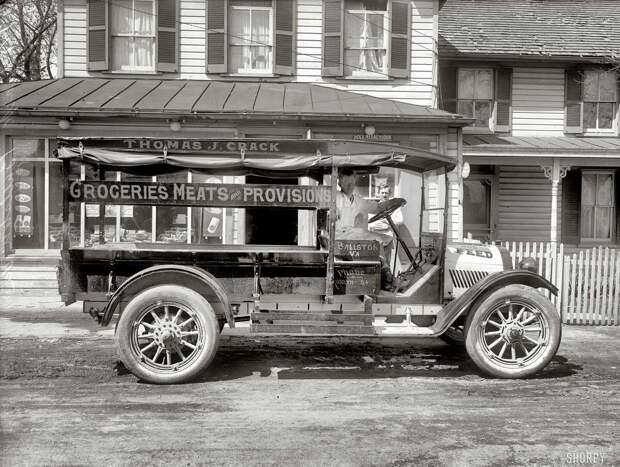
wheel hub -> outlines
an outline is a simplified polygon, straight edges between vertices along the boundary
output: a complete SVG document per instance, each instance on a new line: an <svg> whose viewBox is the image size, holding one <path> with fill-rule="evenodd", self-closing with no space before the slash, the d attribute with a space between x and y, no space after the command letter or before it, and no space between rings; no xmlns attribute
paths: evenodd
<svg viewBox="0 0 620 467"><path fill-rule="evenodd" d="M525 331L521 324L513 321L508 321L503 325L501 330L501 334L504 340L508 343L512 344L521 341L524 335Z"/></svg>
<svg viewBox="0 0 620 467"><path fill-rule="evenodd" d="M167 319L164 319L155 325L155 328L153 332L154 336L154 340L159 347L165 350L175 350L181 342L182 337L181 332L181 328L175 323Z"/></svg>

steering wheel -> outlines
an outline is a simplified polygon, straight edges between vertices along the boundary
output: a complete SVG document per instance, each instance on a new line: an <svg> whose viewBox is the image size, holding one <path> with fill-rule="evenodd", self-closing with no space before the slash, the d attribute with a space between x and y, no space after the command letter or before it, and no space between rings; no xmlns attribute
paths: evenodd
<svg viewBox="0 0 620 467"><path fill-rule="evenodd" d="M406 204L408 202L403 198L393 198L381 203L383 205L381 210L368 220L368 223L372 223L384 219Z"/></svg>

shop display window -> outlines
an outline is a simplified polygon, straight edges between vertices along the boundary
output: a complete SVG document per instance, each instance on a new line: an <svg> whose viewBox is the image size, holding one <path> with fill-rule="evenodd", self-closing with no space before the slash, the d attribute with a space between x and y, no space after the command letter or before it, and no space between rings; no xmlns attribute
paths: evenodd
<svg viewBox="0 0 620 467"><path fill-rule="evenodd" d="M226 215L226 209L217 207L192 207L190 211L191 217L192 231L191 243L200 244L222 244L224 236L224 227ZM223 183L223 177L210 175L199 173L192 173L192 181L195 183Z"/></svg>
<svg viewBox="0 0 620 467"><path fill-rule="evenodd" d="M59 181L62 170L62 164L51 156L53 150L52 143L44 139L12 138L7 180L10 191L11 211L10 237L12 250L33 250L56 249L61 248L61 239L62 223L57 214L62 210L62 185Z"/></svg>
<svg viewBox="0 0 620 467"><path fill-rule="evenodd" d="M121 242L136 242L140 243L153 241L153 207L146 205L121 205L119 214L120 220L120 230L119 234ZM121 173L121 181L128 182L148 182L152 181L153 177L147 176L137 176L129 174Z"/></svg>

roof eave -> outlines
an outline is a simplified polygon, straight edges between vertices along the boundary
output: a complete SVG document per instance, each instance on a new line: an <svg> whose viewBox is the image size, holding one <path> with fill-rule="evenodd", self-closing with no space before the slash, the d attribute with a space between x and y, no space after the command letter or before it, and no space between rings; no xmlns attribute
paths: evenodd
<svg viewBox="0 0 620 467"><path fill-rule="evenodd" d="M92 110L71 110L64 108L19 108L15 109L5 108L3 112L6 118L12 116L33 116L59 118L65 117L76 118L102 118L127 117L152 119L163 118L188 118L222 120L226 119L235 120L242 120L253 119L291 121L302 120L306 121L317 120L342 121L397 121L401 122L445 124L462 127L470 124L474 121L456 114L436 115L424 115L414 116L403 114L390 115L386 114L334 114L302 112L298 113L264 112L193 112L171 111L149 111L118 109Z"/></svg>

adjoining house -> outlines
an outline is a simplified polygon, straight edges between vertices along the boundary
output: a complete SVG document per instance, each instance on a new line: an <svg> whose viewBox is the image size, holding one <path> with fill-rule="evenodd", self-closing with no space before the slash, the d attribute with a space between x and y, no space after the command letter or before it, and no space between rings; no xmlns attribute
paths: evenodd
<svg viewBox="0 0 620 467"><path fill-rule="evenodd" d="M0 141L0 257L6 265L21 265L0 277L0 292L16 287L31 287L55 293L53 266L59 256L61 211L60 163L53 156L57 136L187 139L267 138L273 140L295 138L344 138L413 146L442 153L460 161L461 129L469 121L437 109L437 44L438 0L135 0L60 0L58 8L59 80L0 85L0 106L3 116ZM237 209L202 211L166 207L110 209L104 213L104 225L101 229L99 206L85 204L73 213L71 240L83 244L100 241L210 242L261 243L268 231L273 242L308 244L316 240L311 221L300 214L278 219L276 232L272 216ZM360 189L369 196L377 196L379 184L390 184L394 195L406 196L411 185L396 172L362 178ZM451 239L461 239L460 186L456 171L450 175L451 182L448 227ZM208 180L186 171L177 175L182 180L198 182ZM77 168L82 178L100 177L85 167ZM126 176L119 172L103 174L116 180ZM419 223L419 214L411 213L411 223ZM300 178L290 183L313 183ZM230 183L243 181L232 177Z"/></svg>
<svg viewBox="0 0 620 467"><path fill-rule="evenodd" d="M561 242L569 246L620 245L620 140L619 135L620 103L620 5L614 0L446 0L441 2L439 17L441 108L476 119L475 123L463 131L463 159L471 165L470 176L463 181L463 233L482 240Z"/></svg>

